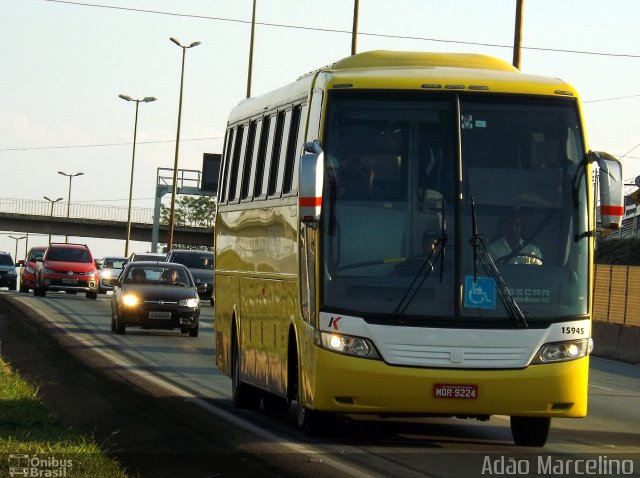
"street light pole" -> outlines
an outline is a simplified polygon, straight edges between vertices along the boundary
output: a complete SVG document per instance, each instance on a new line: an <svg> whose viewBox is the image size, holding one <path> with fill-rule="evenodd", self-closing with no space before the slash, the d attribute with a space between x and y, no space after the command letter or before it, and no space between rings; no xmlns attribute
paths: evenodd
<svg viewBox="0 0 640 478"><path fill-rule="evenodd" d="M521 67L521 54L522 34L523 6L524 0L516 0L516 13L514 33L513 61L512 63L515 68L520 69Z"/></svg>
<svg viewBox="0 0 640 478"><path fill-rule="evenodd" d="M351 55L356 55L357 43L358 26L359 12L359 0L354 0L354 12L353 19L352 36Z"/></svg>
<svg viewBox="0 0 640 478"><path fill-rule="evenodd" d="M24 239L28 236L14 237L16 236L8 236L8 237L15 240L15 248L14 259L14 263L17 262L18 245L18 241L22 239Z"/></svg>
<svg viewBox="0 0 640 478"><path fill-rule="evenodd" d="M134 99L129 96L120 93L119 97L126 101L134 101L136 105L135 110L134 130L133 147L131 166L130 182L128 206L127 231L124 256L128 256L129 245L131 233L131 223L132 201L132 193L134 173L135 157L136 146L137 130L138 112L139 104L141 101L146 103L156 101L156 97L146 97L142 99Z"/></svg>
<svg viewBox="0 0 640 478"><path fill-rule="evenodd" d="M255 31L256 9L256 0L253 0L252 16L251 31L250 42L249 57L248 72L247 85L246 98L250 98L251 94L252 73L253 65L254 39Z"/></svg>
<svg viewBox="0 0 640 478"><path fill-rule="evenodd" d="M54 204L64 199L62 197L56 198L58 199L53 200L46 196L43 196L45 200L49 201L51 206L50 209L50 216L52 219L53 215ZM51 233L49 233L48 244L51 244Z"/></svg>
<svg viewBox="0 0 640 478"><path fill-rule="evenodd" d="M179 153L179 143L180 135L181 117L183 90L184 70L186 51L187 48L191 48L201 44L199 41L192 42L189 46L183 46L177 39L172 37L170 40L181 48L182 48L182 61L180 87L178 116L174 165L173 178L173 183L171 200L169 224L169 233L167 247L168 251L172 249L173 241L175 217L175 206L177 187L178 161Z"/></svg>
<svg viewBox="0 0 640 478"><path fill-rule="evenodd" d="M76 176L79 176L84 174L84 172L80 172L73 174L68 174L62 171L58 171L58 174L69 177L68 199L67 210L67 218L71 217L70 216L70 208L71 190L72 178ZM68 235L66 235L65 238L65 242L68 243Z"/></svg>

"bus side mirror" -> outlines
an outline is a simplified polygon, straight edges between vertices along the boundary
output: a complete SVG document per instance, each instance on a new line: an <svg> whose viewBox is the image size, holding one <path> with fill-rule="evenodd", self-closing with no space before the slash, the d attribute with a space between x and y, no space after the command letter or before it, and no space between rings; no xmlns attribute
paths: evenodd
<svg viewBox="0 0 640 478"><path fill-rule="evenodd" d="M324 154L318 141L305 143L303 154L300 159L299 188L299 213L300 221L306 225L315 229L320 220L322 201L322 196L324 173Z"/></svg>
<svg viewBox="0 0 640 478"><path fill-rule="evenodd" d="M623 180L622 164L618 159L607 153L590 151L590 160L597 162L599 169L599 191L601 227L605 229L619 229L624 215Z"/></svg>

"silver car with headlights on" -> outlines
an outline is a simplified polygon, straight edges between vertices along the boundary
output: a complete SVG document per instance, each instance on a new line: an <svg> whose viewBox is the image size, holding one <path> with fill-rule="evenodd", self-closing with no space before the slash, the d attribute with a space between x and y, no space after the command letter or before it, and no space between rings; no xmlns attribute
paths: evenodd
<svg viewBox="0 0 640 478"><path fill-rule="evenodd" d="M128 258L123 256L105 256L101 261L102 263L99 272L100 279L99 280L99 293L105 293L110 290L113 290L113 286L105 283L105 279L109 279L118 278L124 267L128 262Z"/></svg>

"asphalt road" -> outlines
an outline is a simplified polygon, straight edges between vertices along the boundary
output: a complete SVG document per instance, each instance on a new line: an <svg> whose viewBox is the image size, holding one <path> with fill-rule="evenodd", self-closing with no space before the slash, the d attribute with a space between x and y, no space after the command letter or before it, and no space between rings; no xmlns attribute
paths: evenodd
<svg viewBox="0 0 640 478"><path fill-rule="evenodd" d="M139 386L160 388L199 407L203 413L214 414L256 436L255 444L268 444L269 453L284 453L298 457L300 461L317 463L327 472L336 476L458 477L491 476L640 476L640 367L592 357L589 391L589 417L582 419L554 419L547 446L543 449L519 448L512 444L508 417L493 417L487 422L455 419L415 418L339 417L335 436L320 439L301 436L295 426L294 406L288 416L272 416L260 411L236 411L230 400L230 379L222 375L214 365L213 309L207 305L203 306L199 338L191 338L178 332L129 329L123 337L110 331L110 296L100 296L97 301L88 300L82 295L49 294L44 299L5 290L0 293L22 309L34 310L56 327L55 331L75 341L75 346L93 354L97 366L117 371Z"/></svg>

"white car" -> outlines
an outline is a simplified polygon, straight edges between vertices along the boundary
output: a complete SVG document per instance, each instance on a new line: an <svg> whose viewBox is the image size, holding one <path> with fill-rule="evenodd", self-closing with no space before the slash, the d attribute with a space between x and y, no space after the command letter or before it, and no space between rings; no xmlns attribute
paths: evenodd
<svg viewBox="0 0 640 478"><path fill-rule="evenodd" d="M99 272L100 276L99 283L99 293L105 293L110 290L113 290L113 286L105 283L105 280L113 278L118 278L122 270L129 260L127 257L121 256L107 256L102 259L102 264Z"/></svg>

